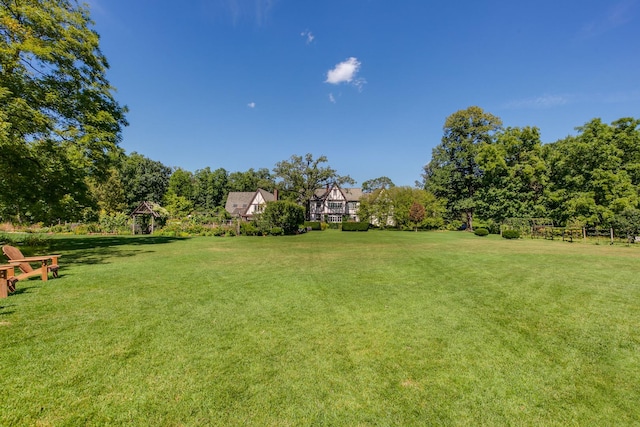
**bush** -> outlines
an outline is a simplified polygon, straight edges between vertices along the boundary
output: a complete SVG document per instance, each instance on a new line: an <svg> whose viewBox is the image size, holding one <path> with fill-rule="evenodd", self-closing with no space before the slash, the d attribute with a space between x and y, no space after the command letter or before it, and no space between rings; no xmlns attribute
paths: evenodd
<svg viewBox="0 0 640 427"><path fill-rule="evenodd" d="M296 234L300 225L304 223L304 208L292 202L286 201L275 201L268 202L263 212L258 219L258 227L267 231L275 227L283 228L284 234Z"/></svg>
<svg viewBox="0 0 640 427"><path fill-rule="evenodd" d="M274 227L270 229L270 235L275 236L280 236L284 234L284 232L282 228L280 227Z"/></svg>
<svg viewBox="0 0 640 427"><path fill-rule="evenodd" d="M368 231L369 226L369 222L343 222L342 225L342 231Z"/></svg>
<svg viewBox="0 0 640 427"><path fill-rule="evenodd" d="M488 230L485 228L477 228L473 231L473 235L474 234L477 236L483 237L489 235L489 230Z"/></svg>
<svg viewBox="0 0 640 427"><path fill-rule="evenodd" d="M74 234L77 235L87 235L89 232L89 227L86 225L77 225L73 230Z"/></svg>
<svg viewBox="0 0 640 427"><path fill-rule="evenodd" d="M474 234L477 236L483 237L488 235L489 233L489 231L485 228L477 228L476 230L475 228Z"/></svg>
<svg viewBox="0 0 640 427"><path fill-rule="evenodd" d="M262 233L258 228L253 222L241 222L240 225L240 234L242 235L249 236L253 236L262 235Z"/></svg>
<svg viewBox="0 0 640 427"><path fill-rule="evenodd" d="M304 227L306 228L310 227L312 231L313 230L318 230L318 231L322 229L321 223L318 221L305 221L304 223Z"/></svg>
<svg viewBox="0 0 640 427"><path fill-rule="evenodd" d="M520 232L517 230L504 230L502 233L502 237L508 239L516 239L520 238Z"/></svg>

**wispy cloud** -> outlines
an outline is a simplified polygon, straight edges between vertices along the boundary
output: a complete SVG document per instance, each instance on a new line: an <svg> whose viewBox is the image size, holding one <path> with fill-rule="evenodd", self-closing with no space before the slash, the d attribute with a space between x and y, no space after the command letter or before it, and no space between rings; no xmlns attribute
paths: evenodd
<svg viewBox="0 0 640 427"><path fill-rule="evenodd" d="M309 44L310 44L314 41L315 37L311 31L307 30L304 30L300 35L306 39L306 43Z"/></svg>
<svg viewBox="0 0 640 427"><path fill-rule="evenodd" d="M268 22L273 9L278 0L222 0L224 6L230 14L234 24L246 19L254 20L258 26L263 26Z"/></svg>
<svg viewBox="0 0 640 427"><path fill-rule="evenodd" d="M508 109L546 109L564 105L570 102L572 97L568 95L550 94L545 94L545 95L524 99L510 101L504 107Z"/></svg>
<svg viewBox="0 0 640 427"><path fill-rule="evenodd" d="M247 104L248 107L252 109L254 109L256 107L256 103L255 102L251 102Z"/></svg>
<svg viewBox="0 0 640 427"><path fill-rule="evenodd" d="M334 104L336 103L336 100L334 95L332 94L334 93L329 93L329 101Z"/></svg>
<svg viewBox="0 0 640 427"><path fill-rule="evenodd" d="M638 4L638 0L622 0L612 4L606 12L596 20L586 23L580 31L579 36L582 38L590 38L595 37L625 25L632 21L634 18L635 9Z"/></svg>
<svg viewBox="0 0 640 427"><path fill-rule="evenodd" d="M629 91L618 91L602 93L587 93L557 94L553 95L549 94L536 97L510 101L503 105L505 109L549 109L569 104L620 104L636 102L640 99L640 90L631 90Z"/></svg>
<svg viewBox="0 0 640 427"><path fill-rule="evenodd" d="M351 57L346 60L338 64L332 69L327 72L327 76L325 83L337 85L344 83L355 85L360 91L366 83L366 79L357 76L361 66L361 62L355 57Z"/></svg>

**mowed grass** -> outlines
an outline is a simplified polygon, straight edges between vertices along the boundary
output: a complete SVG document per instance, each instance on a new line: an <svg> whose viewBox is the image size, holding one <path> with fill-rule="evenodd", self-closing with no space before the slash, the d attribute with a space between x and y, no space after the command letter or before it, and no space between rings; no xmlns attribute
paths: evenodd
<svg viewBox="0 0 640 427"><path fill-rule="evenodd" d="M63 253L61 278L44 282L34 279L19 283L19 291L0 303L0 425L245 425L268 426L334 425L357 426L382 425L639 425L640 413L640 248L531 240L508 241L495 236L480 238L467 233L434 233L390 232L346 233L330 231L275 238L207 238L175 239L148 237L59 238L54 241L54 250Z"/></svg>

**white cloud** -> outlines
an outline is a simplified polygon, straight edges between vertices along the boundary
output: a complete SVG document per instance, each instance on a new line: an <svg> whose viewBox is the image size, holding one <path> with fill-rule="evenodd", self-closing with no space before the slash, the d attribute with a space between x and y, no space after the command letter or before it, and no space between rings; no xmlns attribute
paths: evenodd
<svg viewBox="0 0 640 427"><path fill-rule="evenodd" d="M354 83L357 87L361 88L364 83L367 83L362 79L354 80L360 68L361 64L356 57L351 57L346 60L338 64L332 69L327 72L327 78L324 82L336 85L342 83Z"/></svg>
<svg viewBox="0 0 640 427"><path fill-rule="evenodd" d="M248 107L252 109L256 107L256 103L255 102L251 102L247 104Z"/></svg>
<svg viewBox="0 0 640 427"><path fill-rule="evenodd" d="M335 104L336 102L336 100L332 92L331 94L330 92L329 96L329 100L330 102Z"/></svg>
<svg viewBox="0 0 640 427"><path fill-rule="evenodd" d="M312 43L315 38L315 37L311 31L307 30L305 30L300 34L301 36L306 38L306 43L308 44Z"/></svg>

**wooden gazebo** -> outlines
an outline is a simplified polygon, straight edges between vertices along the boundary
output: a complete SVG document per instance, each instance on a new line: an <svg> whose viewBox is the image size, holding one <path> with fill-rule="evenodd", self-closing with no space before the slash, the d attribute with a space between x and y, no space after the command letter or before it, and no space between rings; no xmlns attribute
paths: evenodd
<svg viewBox="0 0 640 427"><path fill-rule="evenodd" d="M132 234L136 235L136 218L140 216L147 216L147 215L151 217L150 232L152 235L154 231L155 219L161 216L154 207L155 205L154 203L146 201L140 203L138 207L131 213L132 220Z"/></svg>

